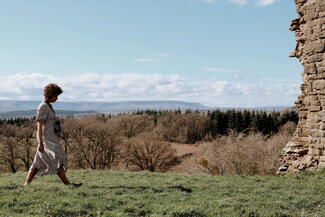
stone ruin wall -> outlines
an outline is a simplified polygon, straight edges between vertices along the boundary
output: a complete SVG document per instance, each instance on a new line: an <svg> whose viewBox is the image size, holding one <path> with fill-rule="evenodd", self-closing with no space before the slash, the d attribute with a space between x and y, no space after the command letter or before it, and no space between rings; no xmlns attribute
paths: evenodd
<svg viewBox="0 0 325 217"><path fill-rule="evenodd" d="M299 111L299 122L296 130L290 142L286 144L281 157L282 165L278 170L278 174L284 174L288 172L298 172L302 170L316 171L325 168L325 57L324 53L325 47L325 0L295 0L297 11L300 17L292 21L290 30L295 32L297 44L295 51L289 56L298 58L304 67L304 71L302 73L303 79L301 87L301 94L295 102Z"/></svg>

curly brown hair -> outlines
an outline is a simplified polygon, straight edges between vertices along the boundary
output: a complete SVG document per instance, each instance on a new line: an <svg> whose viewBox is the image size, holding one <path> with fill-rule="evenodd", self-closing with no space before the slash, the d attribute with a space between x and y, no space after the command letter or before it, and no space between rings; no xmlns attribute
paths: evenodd
<svg viewBox="0 0 325 217"><path fill-rule="evenodd" d="M47 100L48 99L54 96L57 96L63 93L63 91L57 84L53 83L51 83L47 84L44 88L44 96Z"/></svg>

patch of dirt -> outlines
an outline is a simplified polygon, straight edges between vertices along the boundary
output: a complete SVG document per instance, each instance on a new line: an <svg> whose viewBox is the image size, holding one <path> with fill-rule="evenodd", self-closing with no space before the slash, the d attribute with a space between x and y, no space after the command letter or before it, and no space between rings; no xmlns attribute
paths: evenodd
<svg viewBox="0 0 325 217"><path fill-rule="evenodd" d="M173 148L176 149L176 155L178 156L182 156L188 154L192 154L199 153L201 150L200 146L193 145L189 144L172 144Z"/></svg>
<svg viewBox="0 0 325 217"><path fill-rule="evenodd" d="M202 172L198 167L196 161L197 158L200 152L202 152L202 146L198 145L186 144L172 144L172 146L176 151L176 156L180 159L181 163L171 168L166 172L169 173L186 173L193 174L202 173Z"/></svg>

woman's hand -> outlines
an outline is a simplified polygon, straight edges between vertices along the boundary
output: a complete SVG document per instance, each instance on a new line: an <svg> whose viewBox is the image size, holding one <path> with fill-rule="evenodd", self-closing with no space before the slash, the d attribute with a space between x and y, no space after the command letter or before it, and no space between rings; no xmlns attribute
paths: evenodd
<svg viewBox="0 0 325 217"><path fill-rule="evenodd" d="M44 143L40 143L38 146L38 151L42 153L44 152Z"/></svg>

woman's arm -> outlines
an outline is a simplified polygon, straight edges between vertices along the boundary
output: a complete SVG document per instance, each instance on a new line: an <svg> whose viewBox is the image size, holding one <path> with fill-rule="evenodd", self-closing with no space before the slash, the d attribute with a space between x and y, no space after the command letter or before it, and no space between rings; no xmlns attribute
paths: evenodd
<svg viewBox="0 0 325 217"><path fill-rule="evenodd" d="M43 131L44 121L37 121L37 130L38 146L38 151L42 153L43 151L44 153L44 146L43 135Z"/></svg>

